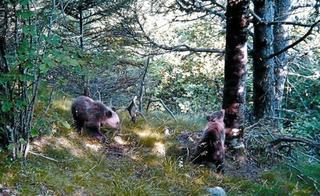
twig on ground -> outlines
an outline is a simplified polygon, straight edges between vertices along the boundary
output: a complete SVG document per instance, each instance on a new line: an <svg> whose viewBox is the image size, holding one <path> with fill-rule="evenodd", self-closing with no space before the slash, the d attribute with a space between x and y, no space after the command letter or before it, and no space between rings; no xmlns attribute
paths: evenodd
<svg viewBox="0 0 320 196"><path fill-rule="evenodd" d="M32 151L27 152L33 155L38 156L39 156L48 160L53 161L58 163L59 161L55 159L44 155L40 153L32 152L34 151Z"/></svg>
<svg viewBox="0 0 320 196"><path fill-rule="evenodd" d="M303 138L298 138L294 137L284 136L285 137L280 137L270 142L270 144L274 146L277 145L282 142L298 142L306 144L315 148L320 149L320 143L315 142L309 139Z"/></svg>

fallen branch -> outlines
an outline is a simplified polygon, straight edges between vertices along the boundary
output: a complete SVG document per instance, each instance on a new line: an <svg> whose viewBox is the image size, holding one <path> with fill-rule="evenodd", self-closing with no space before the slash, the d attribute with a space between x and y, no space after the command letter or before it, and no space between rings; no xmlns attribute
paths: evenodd
<svg viewBox="0 0 320 196"><path fill-rule="evenodd" d="M285 136L287 137L281 137L274 140L269 143L274 146L277 145L282 142L298 142L306 144L315 148L320 149L320 143L315 142L309 139L303 138L299 138L291 137Z"/></svg>
<svg viewBox="0 0 320 196"><path fill-rule="evenodd" d="M32 154L36 156L39 156L48 160L53 161L58 163L59 161L53 158L46 156L42 154L30 151L28 153Z"/></svg>

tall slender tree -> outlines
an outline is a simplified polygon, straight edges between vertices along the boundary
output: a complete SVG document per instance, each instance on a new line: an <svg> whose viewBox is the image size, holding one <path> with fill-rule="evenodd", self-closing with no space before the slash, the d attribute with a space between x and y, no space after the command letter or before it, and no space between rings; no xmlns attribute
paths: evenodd
<svg viewBox="0 0 320 196"><path fill-rule="evenodd" d="M254 0L254 11L255 15L254 20L254 32L253 47L254 51L253 60L253 92L254 112L254 116L258 119L265 117L273 117L274 115L274 62L273 58L268 58L273 52L273 43L274 39L273 32L273 27L267 23L273 21L274 15L273 0Z"/></svg>
<svg viewBox="0 0 320 196"><path fill-rule="evenodd" d="M8 22L8 9L7 5L4 1L0 1L0 74L2 79L4 74L8 73L9 69L8 64L6 57L6 38ZM8 140L7 141L6 130L6 126L9 125L11 117L10 113L7 109L5 104L7 104L1 100L0 105L0 144L7 144ZM0 97L7 97L8 91L8 83L6 82L1 82L0 85Z"/></svg>
<svg viewBox="0 0 320 196"><path fill-rule="evenodd" d="M291 0L275 0L275 7L274 16L276 23L273 30L274 34L274 40L273 47L275 53L281 50L289 45L288 26L283 25L282 22L285 22L290 14L291 6ZM284 88L287 75L288 56L287 52L284 52L279 55L275 57L275 101L274 99L275 107L275 117L280 118L281 110L281 104L283 96Z"/></svg>
<svg viewBox="0 0 320 196"><path fill-rule="evenodd" d="M227 140L233 138L241 138L244 120L245 106L246 85L245 85L247 70L247 50L248 28L249 23L248 18L249 0L228 0L226 15L226 20L227 24L226 31L225 65L224 80L223 107L225 110L225 123L227 130Z"/></svg>

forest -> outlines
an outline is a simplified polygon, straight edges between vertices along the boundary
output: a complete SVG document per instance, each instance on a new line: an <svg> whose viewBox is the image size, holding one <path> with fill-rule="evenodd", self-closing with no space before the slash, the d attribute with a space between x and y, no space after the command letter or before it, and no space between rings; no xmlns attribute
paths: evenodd
<svg viewBox="0 0 320 196"><path fill-rule="evenodd" d="M237 195L320 195L320 0L95 0L0 0L0 195Z"/></svg>

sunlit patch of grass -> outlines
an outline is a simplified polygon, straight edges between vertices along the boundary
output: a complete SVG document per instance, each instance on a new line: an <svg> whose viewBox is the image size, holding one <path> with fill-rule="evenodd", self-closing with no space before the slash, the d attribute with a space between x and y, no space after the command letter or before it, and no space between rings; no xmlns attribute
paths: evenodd
<svg viewBox="0 0 320 196"><path fill-rule="evenodd" d="M57 109L59 109L65 111L70 111L71 106L72 102L72 100L67 98L64 99L54 100L52 104L53 107Z"/></svg>
<svg viewBox="0 0 320 196"><path fill-rule="evenodd" d="M37 103L35 110L35 117L34 122L33 129L38 132L38 135L46 135L51 134L63 136L69 134L73 129L73 122L71 113L70 109L71 107L72 99L64 96L54 95L58 98L51 101L44 99L40 99Z"/></svg>
<svg viewBox="0 0 320 196"><path fill-rule="evenodd" d="M149 129L144 129L146 130L133 130L134 134L135 132L139 138L139 143L144 146L147 147L153 147L157 141L162 140L163 136L158 133L154 132Z"/></svg>

